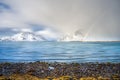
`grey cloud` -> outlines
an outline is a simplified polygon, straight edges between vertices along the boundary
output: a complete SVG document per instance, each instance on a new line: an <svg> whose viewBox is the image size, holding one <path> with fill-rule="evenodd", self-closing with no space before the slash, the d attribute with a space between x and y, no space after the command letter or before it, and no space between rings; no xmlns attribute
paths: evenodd
<svg viewBox="0 0 120 80"><path fill-rule="evenodd" d="M3 13L10 13L14 12L14 11L11 6L7 3L6 4L3 0L1 1L0 2L0 14Z"/></svg>
<svg viewBox="0 0 120 80"><path fill-rule="evenodd" d="M18 32L14 31L12 30L14 29L6 27L4 28L0 28L0 36L10 36Z"/></svg>
<svg viewBox="0 0 120 80"><path fill-rule="evenodd" d="M0 11L4 10L2 9L9 10L11 9L10 6L1 2L0 3Z"/></svg>
<svg viewBox="0 0 120 80"><path fill-rule="evenodd" d="M31 25L27 25L24 23L28 22L35 23L39 25L46 25L42 27L38 27L38 28L42 30L46 26L52 28L50 29L55 29L62 33L63 34L69 33L73 34L76 30L81 30L81 31L85 36L88 32L86 39L97 39L101 40L106 39L116 40L120 40L120 25L119 27L120 19L120 0L10 0L4 0L5 3L10 5L14 11L15 10L17 13L18 14L15 14L15 18L13 15L9 20L6 18L8 21L7 25L8 24L13 26L24 27L31 27ZM4 16L0 21L4 20L6 15L4 15ZM33 28L35 27L32 27L33 30L37 30L37 27ZM3 25L3 21L2 23L0 22L1 25ZM9 22L9 21L13 20L13 22ZM13 25L14 24L16 25Z"/></svg>
<svg viewBox="0 0 120 80"><path fill-rule="evenodd" d="M29 29L30 28L34 31L38 31L45 30L47 27L43 25L37 24L31 24L31 23L27 25L29 25Z"/></svg>

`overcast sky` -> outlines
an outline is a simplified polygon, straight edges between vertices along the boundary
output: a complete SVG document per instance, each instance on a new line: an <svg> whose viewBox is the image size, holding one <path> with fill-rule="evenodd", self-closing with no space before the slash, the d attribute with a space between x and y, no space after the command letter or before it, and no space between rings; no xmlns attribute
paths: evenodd
<svg viewBox="0 0 120 80"><path fill-rule="evenodd" d="M25 31L31 32L40 33L44 34L45 36L58 37L58 36L63 35L67 33L73 34L75 31L79 30L85 35L86 35L85 39L88 40L120 40L120 0L0 0L0 34L3 35L13 34L18 32Z"/></svg>

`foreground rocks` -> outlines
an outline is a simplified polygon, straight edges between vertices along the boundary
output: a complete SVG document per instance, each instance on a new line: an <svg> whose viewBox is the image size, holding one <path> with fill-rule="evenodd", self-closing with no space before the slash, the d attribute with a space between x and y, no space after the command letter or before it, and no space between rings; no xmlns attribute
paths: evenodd
<svg viewBox="0 0 120 80"><path fill-rule="evenodd" d="M120 63L61 63L53 62L55 63L39 62L33 62L28 63L1 63L0 66L0 80L8 80L6 79L11 80L43 80L45 79L50 80L54 80L52 79L57 80L112 80L117 79L115 80L120 80ZM20 79L17 79L18 78Z"/></svg>

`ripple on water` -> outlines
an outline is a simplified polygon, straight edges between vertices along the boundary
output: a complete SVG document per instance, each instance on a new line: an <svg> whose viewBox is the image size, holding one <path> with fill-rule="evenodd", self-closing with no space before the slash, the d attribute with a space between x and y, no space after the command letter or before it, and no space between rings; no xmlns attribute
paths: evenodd
<svg viewBox="0 0 120 80"><path fill-rule="evenodd" d="M11 61L15 62L16 61L38 61L36 60L45 61L50 61L67 62L72 62L70 61L77 62L120 62L120 42L117 43L113 42L95 42L83 42L85 43L79 42L22 42L13 42L11 43L7 42L3 43L5 42L1 43L0 44L0 62L9 61L7 62Z"/></svg>

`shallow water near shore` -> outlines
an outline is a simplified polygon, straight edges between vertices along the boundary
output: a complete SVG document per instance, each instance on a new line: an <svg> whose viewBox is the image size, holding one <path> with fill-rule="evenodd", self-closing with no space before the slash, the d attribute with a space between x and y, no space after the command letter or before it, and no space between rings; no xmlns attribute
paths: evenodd
<svg viewBox="0 0 120 80"><path fill-rule="evenodd" d="M76 62L80 63L89 62L120 62L120 42L0 42L0 62L31 62L38 61L55 62Z"/></svg>

